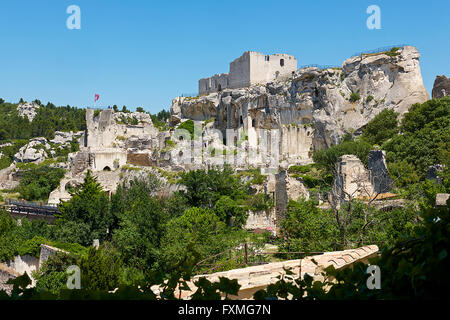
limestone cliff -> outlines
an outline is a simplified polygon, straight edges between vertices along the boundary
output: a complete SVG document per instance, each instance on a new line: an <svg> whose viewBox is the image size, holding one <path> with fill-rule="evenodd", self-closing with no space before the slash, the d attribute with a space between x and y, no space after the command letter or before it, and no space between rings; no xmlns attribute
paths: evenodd
<svg viewBox="0 0 450 320"><path fill-rule="evenodd" d="M280 145L291 139L292 145L280 146L280 154L299 159L309 158L312 151L337 144L346 132L357 131L362 128L383 109L391 108L403 115L413 103L422 103L429 100L429 95L423 84L419 63L420 54L415 47L406 46L395 51L384 52L373 54L364 54L345 60L340 68L319 69L315 68L303 68L292 74L289 80L270 82L264 85L257 85L240 89L226 89L220 92L191 98L183 96L173 100L171 111L171 124L176 124L184 119L201 120L215 119L214 127L221 130L230 129L280 129Z"/></svg>

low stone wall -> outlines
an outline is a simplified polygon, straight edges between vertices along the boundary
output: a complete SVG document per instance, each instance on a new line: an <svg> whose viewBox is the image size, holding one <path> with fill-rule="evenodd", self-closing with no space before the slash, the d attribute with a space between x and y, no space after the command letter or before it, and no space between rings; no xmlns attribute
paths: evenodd
<svg viewBox="0 0 450 320"><path fill-rule="evenodd" d="M38 269L39 267L39 259L33 256L27 255L22 255L14 257L14 260L10 260L10 261L6 263L6 266L10 268L19 274L22 275L26 272L32 281L32 286L34 286L36 282L34 278L32 276L32 272Z"/></svg>
<svg viewBox="0 0 450 320"><path fill-rule="evenodd" d="M274 231L276 228L276 222L275 224L276 219L275 208L272 208L266 211L260 211L254 212L250 211L246 222L245 229L249 230L262 229L272 228Z"/></svg>
<svg viewBox="0 0 450 320"><path fill-rule="evenodd" d="M39 263L39 269L45 261L49 259L48 258L58 252L63 252L68 254L68 252L54 247L48 245L42 244L41 247Z"/></svg>
<svg viewBox="0 0 450 320"><path fill-rule="evenodd" d="M11 292L13 286L11 285L6 284L6 283L9 279L13 279L21 275L19 274L4 264L0 263L0 291L5 291L10 296Z"/></svg>
<svg viewBox="0 0 450 320"><path fill-rule="evenodd" d="M306 274L310 275L317 281L323 281L322 271L332 264L337 270L349 266L358 261L362 261L367 263L369 258L375 256L379 249L375 244L354 249L340 251L328 252L319 255L311 256L306 258L272 263L210 274L195 276L188 284L192 291L182 291L182 298L189 299L189 296L197 290L193 283L203 276L210 281L215 282L219 281L219 277L225 277L231 280L236 279L241 286L238 296L231 296L230 299L251 299L254 292L265 288L270 284L278 281L277 276L285 273L284 268L290 268L290 271L294 273L293 278L303 277ZM312 262L313 258L318 264Z"/></svg>

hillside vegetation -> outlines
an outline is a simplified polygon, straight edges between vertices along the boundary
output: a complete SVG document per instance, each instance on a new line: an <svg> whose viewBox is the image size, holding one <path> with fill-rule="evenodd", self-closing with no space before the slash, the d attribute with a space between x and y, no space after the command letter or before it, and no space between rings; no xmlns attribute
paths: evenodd
<svg viewBox="0 0 450 320"><path fill-rule="evenodd" d="M311 200L300 199L290 202L276 238L271 240L282 251L328 251L351 248L367 244L378 244L383 255L374 262L382 266L382 290L369 292L364 286L367 277L361 264L339 272L327 270L339 283L314 284L310 278L291 283L284 278L254 296L259 299L274 299L290 297L294 299L371 299L436 298L440 293L448 296L449 278L447 272L450 261L448 253L449 231L449 208L434 209L436 193L450 192L449 158L450 140L450 97L412 106L399 123L396 113L385 109L368 124L360 136L356 137L349 133L339 145L314 153L314 165L292 167L290 172L305 181L312 194ZM5 261L19 254L37 255L39 243L52 243L63 244L71 254L50 258L36 276L38 285L30 291L30 296L40 297L50 292L52 298L63 296L69 298L79 294L65 291L67 276L64 268L74 263L80 266L83 280L79 298L93 297L93 290L103 290L103 298L108 296L107 291L121 286L115 297L157 299L148 289L151 285L169 278L165 298L175 298L174 291L180 278L189 279L193 272L208 270L203 266L193 267L201 260L227 251L227 256L218 255L215 264L224 263L216 271L235 268L234 263L228 263L228 250L244 242L250 243L259 251L268 240L271 234L256 235L247 233L242 227L247 218L248 211L254 206L261 207L248 187L230 167L196 170L181 174L179 182L186 189L165 197L155 196L161 187L161 181L154 175L132 181L129 186L119 186L116 192L109 197L89 171L83 183L72 191L72 199L60 205L61 215L53 226L42 222L23 222L23 227L18 227L14 220L5 213L0 214L0 260ZM313 194L330 191L335 160L343 154L354 154L366 163L368 152L377 145L387 151L387 160L391 175L396 178L396 193L414 201L402 208L386 212L375 208L362 201L352 200L339 208L325 209L318 207L318 199ZM236 292L238 285L234 282L223 280L219 286L202 281L205 290L200 292L198 298L218 299L217 291ZM446 166L441 175L441 184L426 179L427 167L438 163ZM102 244L99 250L89 249L94 239L99 239ZM144 290L139 291L135 289L139 284ZM332 288L326 292L325 286Z"/></svg>

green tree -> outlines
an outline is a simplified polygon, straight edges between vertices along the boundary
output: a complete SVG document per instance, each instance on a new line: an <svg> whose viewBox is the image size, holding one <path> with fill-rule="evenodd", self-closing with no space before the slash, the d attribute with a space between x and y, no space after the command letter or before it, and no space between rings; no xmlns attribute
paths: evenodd
<svg viewBox="0 0 450 320"><path fill-rule="evenodd" d="M215 214L219 217L221 221L225 222L228 226L232 226L241 227L245 224L248 215L246 209L228 196L221 196L214 206L213 210Z"/></svg>
<svg viewBox="0 0 450 320"><path fill-rule="evenodd" d="M391 109L384 109L365 126L363 133L361 136L363 140L367 141L370 145L382 145L386 141L391 138L399 132L397 116L398 118L398 113Z"/></svg>
<svg viewBox="0 0 450 320"><path fill-rule="evenodd" d="M38 167L29 169L24 171L18 187L16 189L24 199L29 201L36 200L47 200L51 191L52 191L58 187L61 179L62 179L65 173L65 170L60 168L54 168L47 166L38 166Z"/></svg>
<svg viewBox="0 0 450 320"><path fill-rule="evenodd" d="M92 244L93 239L106 240L108 235L107 232L113 223L113 217L110 212L108 197L100 185L88 170L83 183L75 191L71 193L72 197L69 201L63 202L59 206L61 213L60 219L64 222L70 221L78 223L83 223L88 226L90 235L89 237L89 241L81 244L84 245L88 245Z"/></svg>
<svg viewBox="0 0 450 320"><path fill-rule="evenodd" d="M42 265L39 269L33 272L33 276L36 281L36 290L39 292L49 292L55 294L59 294L62 289L67 289L67 282L69 275L66 271L69 266L73 265L77 265L78 262L76 256L62 252L56 252L55 254L50 256Z"/></svg>
<svg viewBox="0 0 450 320"><path fill-rule="evenodd" d="M321 167L325 168L328 172L335 173L335 165L339 157L343 155L350 154L357 156L366 166L368 159L368 155L372 147L370 144L362 140L358 140L356 141L346 141L339 144L340 145L333 146L325 150L320 150L316 151L313 155L313 160Z"/></svg>
<svg viewBox="0 0 450 320"><path fill-rule="evenodd" d="M141 270L148 271L152 266L156 260L161 239L164 233L166 223L168 219L169 214L164 208L161 200L151 195L160 189L160 182L155 175L149 175L143 179L135 179L131 181L129 187L120 187L112 197L112 202L111 209L118 222L118 226L113 232L114 241L117 245L122 259L127 266Z"/></svg>
<svg viewBox="0 0 450 320"><path fill-rule="evenodd" d="M449 155L450 145L450 97L444 97L438 100L430 100L422 104L414 104L405 115L401 122L400 133L383 144L383 149L387 151L387 162L392 163L400 161L405 161L414 166L415 170L419 178L423 179L429 166L436 164L450 165L450 159Z"/></svg>
<svg viewBox="0 0 450 320"><path fill-rule="evenodd" d="M225 166L222 170L218 168L212 168L208 171L204 170L194 170L183 174L181 178L180 183L186 186L186 190L184 194L190 206L205 207L212 208L221 196L227 196L236 201L245 197L245 187L241 180L235 176L231 167Z"/></svg>
<svg viewBox="0 0 450 320"><path fill-rule="evenodd" d="M232 247L238 238L236 233L231 232L212 210L194 207L187 210L182 216L170 220L167 225L166 232L162 238L160 260L160 266L173 266L185 259L193 259L197 261L221 252Z"/></svg>
<svg viewBox="0 0 450 320"><path fill-rule="evenodd" d="M122 262L117 251L108 243L104 243L97 249L93 247L90 248L87 256L82 256L80 261L81 279L81 287L89 290L113 290L119 287L121 283L121 272Z"/></svg>
<svg viewBox="0 0 450 320"><path fill-rule="evenodd" d="M333 212L329 210L324 210L317 207L313 201L299 200L298 202L290 201L287 209L285 218L281 221L280 232L282 237L284 237L284 241L281 246L281 250L292 251L333 251L334 245L338 238L338 230Z"/></svg>

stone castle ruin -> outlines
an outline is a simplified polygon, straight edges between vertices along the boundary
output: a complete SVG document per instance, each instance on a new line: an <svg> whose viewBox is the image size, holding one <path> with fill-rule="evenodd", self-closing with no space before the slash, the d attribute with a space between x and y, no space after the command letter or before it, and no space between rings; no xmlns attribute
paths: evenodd
<svg viewBox="0 0 450 320"><path fill-rule="evenodd" d="M297 61L295 57L285 54L280 54L266 55L257 52L249 51L230 63L229 74L217 74L208 78L199 79L199 95L206 94L215 92L219 92L226 88L233 89L247 87L259 84L264 84L271 81L285 79L293 74L297 69Z"/></svg>
<svg viewBox="0 0 450 320"><path fill-rule="evenodd" d="M111 109L96 111L87 108L86 117L87 129L80 139L80 151L70 155L71 165L59 188L51 193L49 202L56 204L70 197L67 189L82 182L85 171L92 170L106 191L114 192L118 183L124 182L123 172L131 176L131 171L123 169L129 166L144 170L174 172L209 168L214 165L229 164L238 171L259 168L267 177L262 186L254 186L258 192L264 192L274 200L274 207L265 213L251 213L248 222L254 228L263 225L275 226L282 217L289 199L308 198L310 193L301 180L290 176L287 171L290 166L312 164L312 152L338 144L345 133L358 132L383 109L390 108L402 114L414 103L422 103L430 99L423 84L419 63L420 54L415 47L404 46L394 54L380 53L356 56L345 60L340 68L321 69L314 67L297 69L297 61L294 57L282 54L266 55L254 52L247 52L230 64L230 73L199 80L199 97L177 97L172 102L169 129L162 131L154 126L148 114L115 112ZM372 193L384 193L389 191L392 184L388 176L383 154L374 152L369 160L369 168L364 168L360 160L345 155L338 164L335 186L336 194L345 201L345 192L363 197L362 187ZM178 129L186 121L194 122L194 134ZM357 183L352 175L353 167L360 176ZM180 186L172 185L170 190L174 190Z"/></svg>

